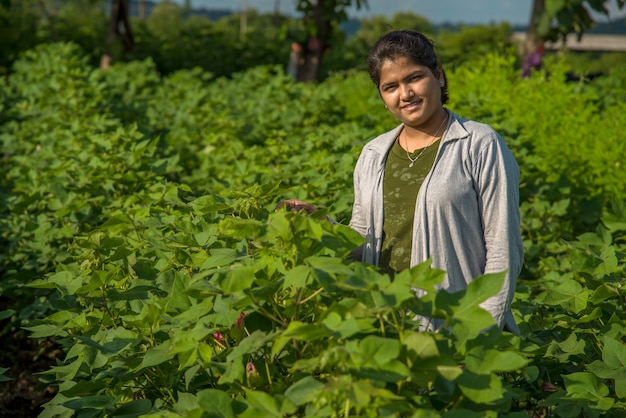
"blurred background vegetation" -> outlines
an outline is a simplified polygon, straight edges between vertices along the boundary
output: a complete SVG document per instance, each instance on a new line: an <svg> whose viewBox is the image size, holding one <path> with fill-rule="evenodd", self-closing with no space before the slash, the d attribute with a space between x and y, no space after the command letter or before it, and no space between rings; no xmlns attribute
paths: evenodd
<svg viewBox="0 0 626 418"><path fill-rule="evenodd" d="M13 62L25 51L43 43L70 42L77 44L89 58L93 66L101 65L103 54L109 53L115 61L130 61L151 59L160 73L166 75L180 69L201 68L215 77L226 76L260 65L282 65L287 69L292 44L306 45L307 34L305 6L300 7L304 18L272 13L259 13L251 9L244 13L225 10L213 10L191 7L189 1L180 4L169 1L150 2L90 0L0 0L0 75L9 73ZM324 47L323 58L317 79L321 80L336 72L364 67L367 51L378 36L391 29L408 28L423 32L433 38L447 67L482 58L486 53L497 52L518 57L522 55L521 45L516 45L512 39L513 32L525 32L525 27L513 27L506 23L470 26L449 24L435 25L419 14L408 12L398 13L392 16L373 16L357 20L348 18L343 7L344 16L337 16L335 21L329 21L332 30ZM626 52L569 52L564 50L553 53L564 55L572 73L579 77L588 74L603 73L626 60ZM112 4L126 4L133 41L133 48L125 48L121 40L111 40ZM626 26L623 20L610 23L596 24L586 32L626 34ZM307 7L314 2L299 1Z"/></svg>

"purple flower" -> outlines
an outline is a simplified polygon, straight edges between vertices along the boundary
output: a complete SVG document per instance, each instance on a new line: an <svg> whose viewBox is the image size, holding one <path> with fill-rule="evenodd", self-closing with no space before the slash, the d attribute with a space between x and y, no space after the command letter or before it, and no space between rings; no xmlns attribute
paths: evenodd
<svg viewBox="0 0 626 418"><path fill-rule="evenodd" d="M246 368L246 375L249 377L256 376L260 375L259 374L254 363L250 361L250 362L247 363Z"/></svg>
<svg viewBox="0 0 626 418"><path fill-rule="evenodd" d="M558 388L549 382L544 382L542 386L542 391L545 392L551 392L549 393L557 392L558 390Z"/></svg>
<svg viewBox="0 0 626 418"><path fill-rule="evenodd" d="M246 316L247 315L243 312L241 312L241 313L235 322L235 326L238 328L242 328L243 327L244 319Z"/></svg>

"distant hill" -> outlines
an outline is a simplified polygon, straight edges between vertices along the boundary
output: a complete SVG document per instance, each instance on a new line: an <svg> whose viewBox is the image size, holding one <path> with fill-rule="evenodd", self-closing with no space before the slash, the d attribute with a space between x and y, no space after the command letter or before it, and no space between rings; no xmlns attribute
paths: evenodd
<svg viewBox="0 0 626 418"><path fill-rule="evenodd" d="M234 11L229 9L219 9L200 7L202 8L194 7L191 10L191 14L205 17L213 21L220 19L220 18L228 16L234 13ZM145 0L146 17L150 16L153 10L158 4L158 1ZM129 15L132 17L139 17L139 4L135 1L130 2Z"/></svg>
<svg viewBox="0 0 626 418"><path fill-rule="evenodd" d="M605 34L622 35L626 34L626 19L621 19L611 22L607 22L598 24L587 32L591 34Z"/></svg>

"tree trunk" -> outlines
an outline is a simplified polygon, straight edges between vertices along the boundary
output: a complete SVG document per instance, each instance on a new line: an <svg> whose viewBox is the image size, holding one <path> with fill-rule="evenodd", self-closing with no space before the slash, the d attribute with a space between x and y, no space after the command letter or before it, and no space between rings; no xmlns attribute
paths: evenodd
<svg viewBox="0 0 626 418"><path fill-rule="evenodd" d="M303 47L301 63L299 64L297 79L303 82L314 82L319 80L321 75L321 65L323 56L330 44L332 33L332 25L327 8L330 10L334 9L333 5L335 0L317 0L310 14L305 17L305 26L310 28L311 26L315 28L315 34L309 29L307 41Z"/></svg>
<svg viewBox="0 0 626 418"><path fill-rule="evenodd" d="M545 9L545 0L533 0L533 5L530 18L530 21L527 28L526 36L524 41L522 57L525 59L534 51L537 49L538 40L537 39L536 28L539 18Z"/></svg>
<svg viewBox="0 0 626 418"><path fill-rule="evenodd" d="M146 16L146 11L145 0L139 0L138 18L142 21L145 20Z"/></svg>
<svg viewBox="0 0 626 418"><path fill-rule="evenodd" d="M104 69L108 69L113 62L118 59L121 52L130 53L133 51L134 41L129 21L129 0L113 0L110 17L105 50L101 58L100 68ZM116 54L119 45L120 43L123 50Z"/></svg>
<svg viewBox="0 0 626 418"><path fill-rule="evenodd" d="M321 70L321 64L323 53L319 47L319 43L315 37L311 37L304 49L297 73L297 80L303 82L314 82L320 80Z"/></svg>
<svg viewBox="0 0 626 418"><path fill-rule="evenodd" d="M248 14L247 1L243 0L242 3L241 11L240 16L240 38L241 40L245 40L247 31L247 12Z"/></svg>

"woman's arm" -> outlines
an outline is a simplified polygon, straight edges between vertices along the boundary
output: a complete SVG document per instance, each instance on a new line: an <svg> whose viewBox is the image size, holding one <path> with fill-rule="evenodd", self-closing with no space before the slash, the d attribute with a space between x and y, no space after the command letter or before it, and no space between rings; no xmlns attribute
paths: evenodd
<svg viewBox="0 0 626 418"><path fill-rule="evenodd" d="M519 205L519 169L513 155L502 139L494 133L496 137L485 145L480 152L475 170L477 174L478 202L484 230L484 240L486 248L486 263L484 273L494 273L506 271L506 275L501 291L496 295L484 302L481 306L492 314L498 325L502 328L514 295L518 276L521 270L523 258L523 248L521 236Z"/></svg>

